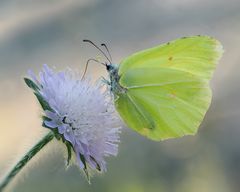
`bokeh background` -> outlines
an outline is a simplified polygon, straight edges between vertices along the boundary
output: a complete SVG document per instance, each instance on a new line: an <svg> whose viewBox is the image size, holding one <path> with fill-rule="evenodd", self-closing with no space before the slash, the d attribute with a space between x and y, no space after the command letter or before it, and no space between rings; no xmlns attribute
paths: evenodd
<svg viewBox="0 0 240 192"><path fill-rule="evenodd" d="M63 147L54 142L38 155L18 177L8 191L24 192L53 191L64 192L88 192L146 192L236 192L240 191L240 89L240 11L240 0L117 0L0 0L0 177L47 131L41 127L40 108L30 89L24 85L23 79L29 68L38 73L44 63L61 70L69 66L80 71L83 70L86 60L99 55L96 50L81 41L87 38L99 43L103 42L108 44L115 62L117 63L130 54L179 37L199 34L213 36L221 41L225 50L224 56L218 66L211 84L213 91L213 102L196 136L189 136L178 139L159 142L153 142L127 129L122 132L118 158L108 158L108 172L93 178L91 186L75 166L65 170L64 166ZM100 65L91 65L88 72L95 78L107 75L104 68Z"/></svg>

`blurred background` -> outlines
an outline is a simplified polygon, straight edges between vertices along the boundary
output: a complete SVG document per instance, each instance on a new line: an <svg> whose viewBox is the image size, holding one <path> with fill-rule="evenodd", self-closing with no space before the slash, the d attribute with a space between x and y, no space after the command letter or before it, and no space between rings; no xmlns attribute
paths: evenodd
<svg viewBox="0 0 240 192"><path fill-rule="evenodd" d="M240 11L240 4L239 0L137 0L20 0L0 0L0 151L0 177L47 131L41 127L41 110L31 90L24 85L23 78L31 68L37 73L42 68L42 64L46 63L50 66L55 66L58 71L69 67L82 71L87 59L99 56L96 50L81 41L86 38L98 43L106 42L110 49L115 62L119 63L122 59L130 54L183 36L196 35L200 34L213 36L221 41L225 50L224 56L218 66L211 84L213 91L213 102L196 136L189 136L178 139L159 142L153 142L127 129L122 131L118 157L107 159L108 165L108 172L103 175L97 175L91 180L93 184L89 185L84 177L75 166L65 170L64 163L64 149L57 143L53 142L43 151L39 153L8 189L12 191L21 192L55 191L62 192L88 192L180 192L238 192L240 188L240 89ZM96 64L91 66L87 72L96 78L107 75L104 67Z"/></svg>

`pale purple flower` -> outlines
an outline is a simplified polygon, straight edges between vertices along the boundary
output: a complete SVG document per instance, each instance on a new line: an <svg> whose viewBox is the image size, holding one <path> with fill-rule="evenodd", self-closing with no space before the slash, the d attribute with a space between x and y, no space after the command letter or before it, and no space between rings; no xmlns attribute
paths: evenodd
<svg viewBox="0 0 240 192"><path fill-rule="evenodd" d="M119 136L120 128L120 120L114 111L111 101L106 93L102 89L100 85L91 85L89 80L81 80L74 72L69 69L62 72L55 72L46 65L44 65L43 71L41 71L38 79L31 71L29 74L33 82L37 85L37 89L34 89L43 99L48 105L48 108L44 110L45 116L44 125L52 130L57 130L58 133L62 138L70 143L72 148L76 155L77 161L81 169L87 169L87 167L101 171L106 171L106 163L104 159L107 156L111 155L116 156L118 151Z"/></svg>

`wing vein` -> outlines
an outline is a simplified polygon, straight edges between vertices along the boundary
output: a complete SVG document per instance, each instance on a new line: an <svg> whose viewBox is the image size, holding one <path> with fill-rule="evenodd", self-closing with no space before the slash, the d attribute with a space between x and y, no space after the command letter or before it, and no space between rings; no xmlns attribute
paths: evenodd
<svg viewBox="0 0 240 192"><path fill-rule="evenodd" d="M159 87L167 85L176 84L181 83L192 82L196 82L194 81L191 80L187 81L180 81L170 82L158 84L148 84L142 85L130 86L126 88L131 89L142 88L147 87L158 87L159 85Z"/></svg>
<svg viewBox="0 0 240 192"><path fill-rule="evenodd" d="M147 122L148 122L148 118L146 117L142 111L137 105L134 101L132 97L128 94L127 95L127 96L132 103L136 109L145 120ZM146 126L146 128L147 128L147 127ZM151 126L151 128L152 128L152 127Z"/></svg>

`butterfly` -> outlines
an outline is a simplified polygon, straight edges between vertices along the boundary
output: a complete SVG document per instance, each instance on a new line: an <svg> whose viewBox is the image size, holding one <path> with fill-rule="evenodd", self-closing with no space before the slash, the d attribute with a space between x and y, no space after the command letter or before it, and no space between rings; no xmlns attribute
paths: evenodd
<svg viewBox="0 0 240 192"><path fill-rule="evenodd" d="M153 140L161 140L180 137L186 135L195 135L210 105L211 101L212 95L209 83L216 66L222 55L223 51L223 47L219 41L208 36L192 36L185 37L148 49L132 54L121 61L120 64L113 64L111 56L107 56L102 50L89 40L83 40L86 42L90 42L102 52L109 61L104 64L109 74L109 81L106 82L110 87L110 89L114 96L114 101L115 107L121 117L128 127L145 136ZM107 50L109 54L106 44L102 44Z"/></svg>

